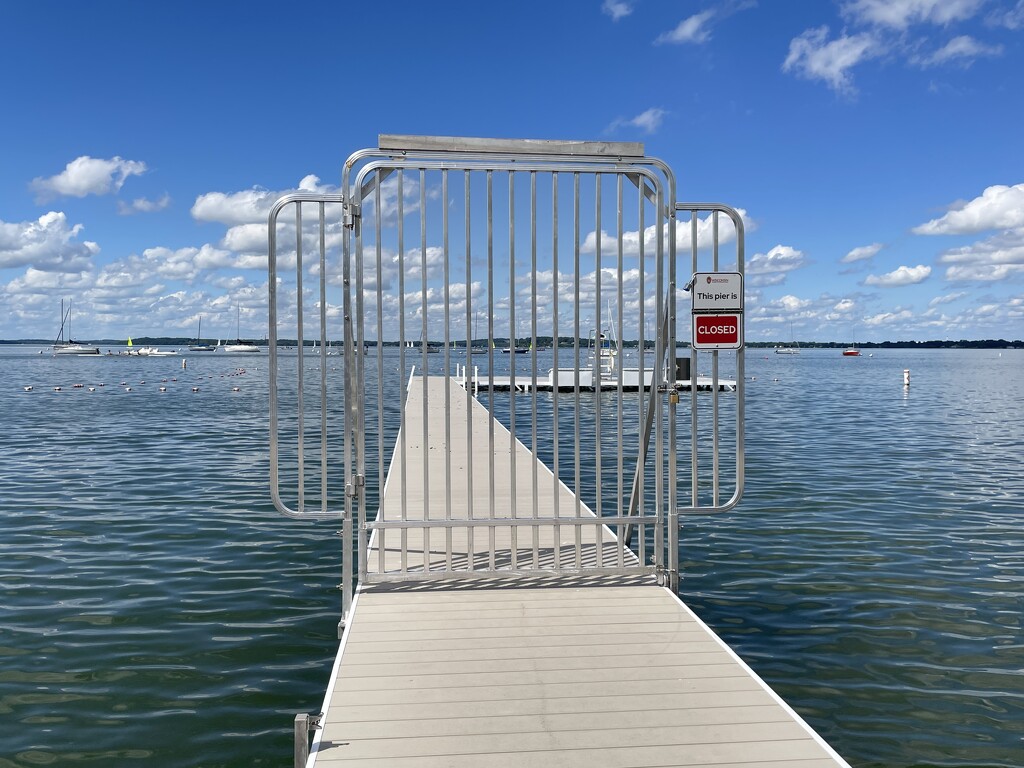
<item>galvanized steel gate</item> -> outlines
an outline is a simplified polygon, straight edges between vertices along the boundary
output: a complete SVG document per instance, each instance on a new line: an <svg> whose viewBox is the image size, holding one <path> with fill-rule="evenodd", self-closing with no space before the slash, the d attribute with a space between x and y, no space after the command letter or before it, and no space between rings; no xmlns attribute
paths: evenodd
<svg viewBox="0 0 1024 768"><path fill-rule="evenodd" d="M673 172L634 143L527 141L381 136L378 148L354 153L344 165L340 194L313 192L285 196L269 215L271 383L271 485L275 506L286 515L309 518L341 517L346 556L357 555L359 579L368 582L575 574L654 574L676 586L679 572L679 513L727 510L738 501L743 489L743 354L685 352L688 365L677 360L677 342L688 342L688 325L677 340L677 301L697 268L743 270L743 227L737 211L719 204L677 204ZM444 447L463 429L469 465L453 472L451 460L406 447L427 440L426 423L442 424ZM504 425L481 432L452 415L475 397ZM553 476L515 468L520 443L544 459ZM422 435L409 435L408 387L415 386ZM391 482L401 483L388 512L380 509L390 462ZM343 614L351 606L354 572L345 562ZM298 339L295 365L278 350L278 338ZM279 253L278 234L295 236L295 247ZM564 487L576 494L568 510L558 504ZM343 364L330 345L343 335ZM451 516L452 504L467 506L462 520ZM511 469L494 460L500 451L509 454ZM736 380L721 377L722 358ZM303 281L314 279L319 292L309 292ZM294 207L294 223L280 214ZM607 555L601 536L614 542ZM486 542L477 553L478 531Z"/></svg>

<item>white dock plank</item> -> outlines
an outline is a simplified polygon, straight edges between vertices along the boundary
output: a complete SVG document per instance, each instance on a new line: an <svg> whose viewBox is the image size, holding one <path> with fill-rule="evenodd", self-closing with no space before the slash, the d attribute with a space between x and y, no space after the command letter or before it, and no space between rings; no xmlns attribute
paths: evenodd
<svg viewBox="0 0 1024 768"><path fill-rule="evenodd" d="M639 768L646 766L713 766L717 768L821 768L847 765L706 627L667 590L652 584L583 586L555 580L508 583L508 579L468 585L463 581L426 587L362 585L345 634L327 699L324 726L314 744L313 765L418 768L520 768L524 766ZM406 486L414 485L409 466L422 463L423 445L430 454L428 472L432 478L445 449L455 462L465 447L465 424L451 428L452 444L432 451L417 420L423 409L409 406ZM538 507L553 515L555 494L561 494L557 513L577 514L569 489L550 483L538 484ZM445 482L431 483L430 517L465 514L469 504L444 501ZM444 532L431 533L430 567L443 567L450 559ZM382 506L388 520L402 512L394 497L401 486L391 476ZM516 477L532 490L533 456L517 453ZM475 556L488 557L489 536L485 528L474 536ZM473 430L482 429L486 446L487 413L474 407ZM466 554L467 537L452 536L451 558ZM615 553L615 539L608 531L593 526L591 536L600 531L606 547ZM398 552L387 552L385 568L401 568ZM486 461L458 465L475 476ZM532 514L532 493L526 492L526 515ZM508 546L508 539L495 534L495 547ZM511 477L510 467L499 464L498 470ZM437 423L425 435L437 435Z"/></svg>

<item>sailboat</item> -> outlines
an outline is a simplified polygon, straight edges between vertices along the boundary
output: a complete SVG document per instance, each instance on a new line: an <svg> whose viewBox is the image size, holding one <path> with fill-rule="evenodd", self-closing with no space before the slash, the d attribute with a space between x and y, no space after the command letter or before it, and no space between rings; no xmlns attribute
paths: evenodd
<svg viewBox="0 0 1024 768"><path fill-rule="evenodd" d="M80 342L74 341L70 336L70 324L69 320L71 312L71 303L69 300L67 312L64 311L64 303L62 299L61 306L61 314L62 320L57 338L52 347L54 355L100 355L99 347L89 346ZM68 327L68 337L66 341L64 335L65 327Z"/></svg>
<svg viewBox="0 0 1024 768"><path fill-rule="evenodd" d="M530 348L518 347L518 339L510 339L507 347L500 351L504 354L527 354ZM515 342L515 346L513 346L513 342Z"/></svg>
<svg viewBox="0 0 1024 768"><path fill-rule="evenodd" d="M199 320L199 324L196 337L194 343L190 344L188 348L190 351L197 352L211 352L217 350L217 345L202 343L201 338L201 322L202 318L200 315Z"/></svg>
<svg viewBox="0 0 1024 768"><path fill-rule="evenodd" d="M800 354L799 345L792 341L793 338L792 327L791 323L791 345L787 347L781 346L775 348L775 354L788 355L796 355Z"/></svg>
<svg viewBox="0 0 1024 768"><path fill-rule="evenodd" d="M234 343L223 345L224 352L237 353L246 353L261 352L260 348L253 342L240 339L240 307L236 307L236 339Z"/></svg>

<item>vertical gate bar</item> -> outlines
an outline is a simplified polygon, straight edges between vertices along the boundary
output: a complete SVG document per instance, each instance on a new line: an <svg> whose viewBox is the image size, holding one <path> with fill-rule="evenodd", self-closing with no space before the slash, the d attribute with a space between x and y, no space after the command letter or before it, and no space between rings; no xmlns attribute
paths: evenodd
<svg viewBox="0 0 1024 768"><path fill-rule="evenodd" d="M580 280L581 274L580 251L581 219L580 192L580 173L576 170L573 174L573 200L574 270L573 275L574 297L573 305L574 323L574 363L573 367L574 387L574 442L574 518L580 518L582 514L581 505L582 486L581 459L581 452L580 352L579 340L580 334ZM582 568L582 526L575 524L575 568Z"/></svg>
<svg viewBox="0 0 1024 768"><path fill-rule="evenodd" d="M421 328L421 352L422 369L421 373L422 383L422 426L421 443L423 456L422 465L423 473L422 494L423 492L422 520L430 520L429 483L428 418L429 414L428 389L428 337L427 296L428 292L427 265L426 171L421 168L419 175L420 254L421 260L421 299L420 306L422 319ZM430 526L422 527L424 572L430 572Z"/></svg>
<svg viewBox="0 0 1024 768"><path fill-rule="evenodd" d="M647 295L645 261L645 204L644 189L645 181L641 178L638 186L638 263L640 292L640 300L638 321L640 341L638 353L638 367L641 379L641 385L638 389L637 405L638 411L638 444L636 478L634 485L635 500L631 497L630 514L636 509L636 514L642 516L646 514L646 464L647 446L644 438L649 436L649 431L645 433L644 426L646 422L646 395L643 384L646 380L646 346L647 342L646 323L646 309ZM641 564L646 563L646 539L642 534L637 543L637 553ZM657 385L656 376L652 366L651 380L650 384L653 392Z"/></svg>
<svg viewBox="0 0 1024 768"><path fill-rule="evenodd" d="M668 480L669 492L667 515L662 518L666 524L666 541L660 552L667 550L667 562L662 559L662 566L667 567L669 584L674 593L678 588L679 562L676 460L677 456L677 441L675 432L676 420L676 409L671 405L670 416L670 461L671 473ZM666 261L668 269L666 292L667 296L666 320L668 321L668 343L672 358L670 362L666 355L666 363L671 365L674 380L675 358L675 351L677 347L676 326L676 287L677 283L676 244L676 216L673 199L666 213L668 252ZM691 389L695 391L694 386L696 367L695 361L691 373Z"/></svg>
<svg viewBox="0 0 1024 768"><path fill-rule="evenodd" d="M346 480L345 500L347 532L344 536L346 543L346 555L351 556L351 545L354 537L357 545L359 580L364 581L369 567L368 561L367 538L365 528L365 508L359 504L356 496L353 492L358 465L356 434L358 430L357 419L361 404L361 397L355 369L351 364L354 339L353 323L354 319L352 276L353 238L358 250L360 226L359 218L353 215L351 228L343 239L343 261L342 268L344 292L343 296L346 422L344 444ZM346 203L350 211L361 203L348 196ZM354 509L356 517L353 522L352 515Z"/></svg>
<svg viewBox="0 0 1024 768"><path fill-rule="evenodd" d="M365 337L364 287L365 264L364 239L361 217L356 217L356 228L358 248L355 257L354 312L353 323L353 332L354 344L346 345L346 364L352 366L356 383L356 417L355 421L356 465L357 480L355 484L355 491L361 518L360 528L364 531L364 542L368 537L366 525L368 513L365 478L367 473L366 468L366 422L365 405L367 400L364 361L361 353ZM360 211L364 206L364 201L360 195L359 203Z"/></svg>
<svg viewBox="0 0 1024 768"><path fill-rule="evenodd" d="M383 311L382 282L381 278L383 261L382 246L381 193L382 175L378 169L376 176L374 209L375 253L375 280L376 338L377 340L375 354L377 362L377 440L378 492L379 506L382 501L386 478L385 467L384 418L384 383L381 339L382 335ZM326 349L324 349L322 370L326 369ZM365 355L366 347L359 350L359 355Z"/></svg>
<svg viewBox="0 0 1024 768"><path fill-rule="evenodd" d="M559 473L560 442L559 437L559 407L558 352L560 339L558 317L559 285L558 250L558 171L551 174L552 192L552 331L553 373L552 404L553 482L553 515L557 522L559 516L560 502ZM560 527L556 521L553 532L554 562L554 570L561 570Z"/></svg>
<svg viewBox="0 0 1024 768"><path fill-rule="evenodd" d="M297 510L301 515L304 511L305 504L304 483L305 476L304 463L305 454L304 411L303 318L302 246L302 235L301 202L295 202L296 251L297 333L298 338L297 407L298 412L297 417L297 469L298 473L297 484Z"/></svg>
<svg viewBox="0 0 1024 768"><path fill-rule="evenodd" d="M623 207L623 177L621 173L616 175L617 229L617 291L616 298L617 314L615 321L617 326L616 331L616 389L617 492L615 511L617 517L625 514L623 507L623 477L624 469L623 446L623 407L624 403L623 382L624 345L623 332L623 260L624 256L623 245L624 236ZM625 529L623 525L616 525L619 567L624 567Z"/></svg>
<svg viewBox="0 0 1024 768"><path fill-rule="evenodd" d="M602 468L602 420L601 397L601 338L603 325L601 307L602 260L602 176L599 171L595 176L595 324L594 338L591 343L593 394L595 429L595 513L598 518L603 517L602 502L603 473ZM603 568L603 548L601 538L601 529L597 528L596 567Z"/></svg>
<svg viewBox="0 0 1024 768"><path fill-rule="evenodd" d="M407 471L407 442L409 437L406 422L407 378L406 380L405 289L404 202L404 171L400 168L397 173L397 237L399 325L399 433L398 440L400 448L399 471L401 495L400 502L400 517L403 522L408 520ZM403 527L400 532L400 569L403 574L408 572L408 529Z"/></svg>
<svg viewBox="0 0 1024 768"><path fill-rule="evenodd" d="M464 173L465 223L465 299L466 307L465 386L467 422L466 428L467 442L467 518L472 521L475 516L474 512L473 461L474 457L473 442L473 399L469 381L469 372L472 368L471 320L473 315L472 298L471 195L471 172L467 169ZM467 532L468 540L467 552L469 568L474 571L476 529L471 527Z"/></svg>
<svg viewBox="0 0 1024 768"><path fill-rule="evenodd" d="M536 520L539 516L539 480L537 456L538 452L537 422L538 418L537 409L538 394L537 389L537 352L536 348L537 326L537 200L536 171L530 170L530 191L531 201L530 205L531 267L531 342L529 355L531 359L531 449L533 456L531 463L531 515ZM538 525L534 524L532 528L532 555L534 568L540 568L540 533Z"/></svg>
<svg viewBox="0 0 1024 768"><path fill-rule="evenodd" d="M653 466L655 473L655 514L659 521L664 521L666 515L664 494L665 490L664 470L667 459L667 453L675 450L674 446L666 446L664 440L664 399L658 395L658 388L662 382L667 383L667 365L668 323L667 308L664 297L665 276L664 257L664 242L665 232L661 205L662 201L659 193L655 212L657 236L655 240L655 315L656 319L655 352L652 375L652 389L650 405L654 412L647 415L648 422L653 421L655 446ZM659 542L657 546L658 553L660 557L663 542ZM672 248L670 243L669 249L671 254Z"/></svg>
<svg viewBox="0 0 1024 768"><path fill-rule="evenodd" d="M357 552L356 564L361 578L366 569L364 552L355 545L352 496L346 488L343 494L342 544L343 554L342 600L343 604L342 620L339 624L339 637L341 626L348 621L348 613L353 601L354 571L352 560L353 550ZM343 394L344 414L342 429L343 469L346 486L352 475L352 437L351 422L354 400L351 372L346 368L344 374L344 390ZM349 285L352 229L343 226L341 267L343 284L342 298L343 312L343 346L346 356L351 330L351 306ZM343 193L342 216L344 221L346 211L352 204L351 196Z"/></svg>
<svg viewBox="0 0 1024 768"><path fill-rule="evenodd" d="M324 350L320 368L320 418L321 486L321 511L325 514L328 510L328 449L327 426L327 369ZM319 234L320 314L321 348L323 348L326 335L326 276L327 272L326 266L325 204L322 200L319 204Z"/></svg>
<svg viewBox="0 0 1024 768"><path fill-rule="evenodd" d="M488 425L488 518L492 522L495 518L496 493L495 463L493 458L495 454L494 413L494 317L495 313L494 288L496 277L494 270L493 182L493 171L488 169L486 173L486 194L487 288L488 292L487 305L487 344L486 351L488 366L489 385L487 389L489 418ZM496 566L495 558L496 538L495 528L492 524L488 528L489 566L493 571Z"/></svg>
<svg viewBox="0 0 1024 768"><path fill-rule="evenodd" d="M698 446L698 393L697 389L699 352L694 351L691 369L691 493L690 505L698 506L699 465ZM698 225L698 213L695 207L691 212L691 274L696 273L698 266L698 245L697 241Z"/></svg>
<svg viewBox="0 0 1024 768"><path fill-rule="evenodd" d="M510 386L509 393L510 415L510 435L509 439L510 461L510 493L511 517L518 517L517 502L516 439L516 390L514 341L515 341L515 271L515 194L514 171L508 171L509 191L509 326ZM513 525L510 532L511 548L511 566L514 571L518 566L518 529Z"/></svg>
<svg viewBox="0 0 1024 768"><path fill-rule="evenodd" d="M444 346L443 355L443 365L445 389L444 394L444 410L445 448L444 453L445 521L452 521L451 468L451 400L449 383L450 379L450 332L449 328L450 318L450 263L448 169L442 169L442 219L443 301L443 320L444 324L443 339ZM452 539L454 530L446 525L445 534L446 570L450 572L453 568L452 558L453 554Z"/></svg>
<svg viewBox="0 0 1024 768"><path fill-rule="evenodd" d="M719 451L720 447L719 436L719 350L714 350L712 354L712 454L713 465L712 470L713 487L712 496L712 504L717 507L719 503L720 490L719 477L720 468ZM712 214L712 222L713 272L719 272L719 213L716 209Z"/></svg>

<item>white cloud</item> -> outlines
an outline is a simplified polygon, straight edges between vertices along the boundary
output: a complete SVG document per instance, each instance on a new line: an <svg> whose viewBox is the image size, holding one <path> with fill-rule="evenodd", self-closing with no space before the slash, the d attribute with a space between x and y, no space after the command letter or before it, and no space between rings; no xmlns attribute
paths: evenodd
<svg viewBox="0 0 1024 768"><path fill-rule="evenodd" d="M791 72L810 80L822 80L838 92L851 93L855 90L849 71L857 64L882 54L879 42L874 36L864 33L849 36L844 35L828 42L829 30L827 26L807 30L798 37L791 40L788 54L782 66L783 72Z"/></svg>
<svg viewBox="0 0 1024 768"><path fill-rule="evenodd" d="M47 178L38 177L31 182L30 186L36 194L37 201L41 202L58 196L84 197L88 195L103 195L118 192L128 176L143 174L147 170L144 162L127 160L117 157L108 160L82 156L68 163L64 171L54 176Z"/></svg>
<svg viewBox="0 0 1024 768"><path fill-rule="evenodd" d="M84 226L80 224L69 226L65 213L50 211L35 221L10 223L0 220L0 268L33 267L41 271L76 272L89 269L92 257L100 251L99 246L93 242L76 240Z"/></svg>
<svg viewBox="0 0 1024 768"><path fill-rule="evenodd" d="M775 274L787 273L806 265L807 261L803 252L788 246L779 244L765 254L756 254L747 261L746 274L752 277Z"/></svg>
<svg viewBox="0 0 1024 768"><path fill-rule="evenodd" d="M646 133L651 134L655 132L660 126L667 112L663 109L659 108L651 108L628 121L630 124L640 128Z"/></svg>
<svg viewBox="0 0 1024 768"><path fill-rule="evenodd" d="M129 203L119 200L118 211L121 215L131 215L137 213L146 213L155 212L166 209L170 205L171 199L168 194L164 194L162 197L155 201L148 200L147 198L137 198Z"/></svg>
<svg viewBox="0 0 1024 768"><path fill-rule="evenodd" d="M955 61L967 66L975 59L981 56L1000 56L1003 52L1003 47L999 45L986 45L967 35L962 35L954 38L941 48L928 56L918 59L917 62L923 67L930 67L937 66Z"/></svg>
<svg viewBox="0 0 1024 768"><path fill-rule="evenodd" d="M709 23L715 15L715 10L708 9L683 20L673 29L660 35L655 39L655 44L673 43L671 44L693 43L700 44L710 39Z"/></svg>
<svg viewBox="0 0 1024 768"><path fill-rule="evenodd" d="M652 107L632 118L618 118L612 122L606 130L613 133L624 126L639 128L648 134L652 134L658 130L668 112L662 108Z"/></svg>
<svg viewBox="0 0 1024 768"><path fill-rule="evenodd" d="M876 255L884 246L880 243L874 243L869 245L854 248L841 258L841 263L852 263L869 259Z"/></svg>
<svg viewBox="0 0 1024 768"><path fill-rule="evenodd" d="M962 291L935 297L931 299L928 306L931 307L935 307L954 302L968 295L967 293Z"/></svg>
<svg viewBox="0 0 1024 768"><path fill-rule="evenodd" d="M1008 264L984 265L976 264L950 267L946 270L945 279L951 282L997 282L1024 275L1024 264Z"/></svg>
<svg viewBox="0 0 1024 768"><path fill-rule="evenodd" d="M984 4L986 0L852 0L841 7L844 16L861 23L881 26L903 31L913 24L930 24L944 26L970 18L976 14Z"/></svg>
<svg viewBox="0 0 1024 768"><path fill-rule="evenodd" d="M625 0L604 0L602 7L602 12L611 17L613 21L617 21L631 14L633 10L632 3Z"/></svg>
<svg viewBox="0 0 1024 768"><path fill-rule="evenodd" d="M960 203L943 216L913 228L914 234L933 235L962 234L974 233L994 229L1006 229L1024 226L1024 183L1013 186L996 185L986 188L981 196L965 203Z"/></svg>
<svg viewBox="0 0 1024 768"><path fill-rule="evenodd" d="M230 226L261 223L265 226L268 215L273 204L279 197L296 191L326 193L330 193L337 190L327 185L321 185L319 178L314 175L308 175L300 181L297 189L276 192L257 187L232 193L212 192L201 195L197 198L191 210L191 214L195 220L221 223Z"/></svg>
<svg viewBox="0 0 1024 768"><path fill-rule="evenodd" d="M1024 28L1024 0L1019 0L1014 8L1004 11L1000 9L992 12L988 19L989 23L995 26L1000 26L1012 30L1016 30Z"/></svg>
<svg viewBox="0 0 1024 768"><path fill-rule="evenodd" d="M904 325L915 320L914 315L910 310L904 309L893 312L886 312L880 313L864 318L864 324L868 326L883 326Z"/></svg>
<svg viewBox="0 0 1024 768"><path fill-rule="evenodd" d="M929 277L932 268L923 264L913 267L901 266L891 272L879 276L870 275L864 280L865 284L881 287L901 287L922 282Z"/></svg>

